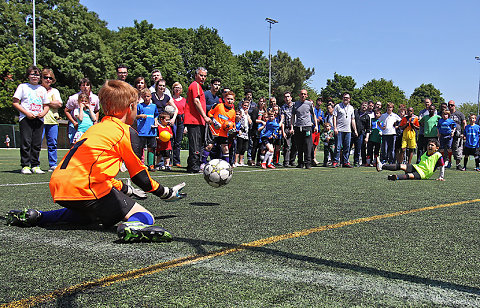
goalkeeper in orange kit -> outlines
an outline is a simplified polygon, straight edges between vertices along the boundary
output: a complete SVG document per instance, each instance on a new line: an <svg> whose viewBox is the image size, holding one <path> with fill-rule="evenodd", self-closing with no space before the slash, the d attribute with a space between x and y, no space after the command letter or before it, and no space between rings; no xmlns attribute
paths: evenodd
<svg viewBox="0 0 480 308"><path fill-rule="evenodd" d="M225 160L230 163L229 156L229 146L228 137L230 132L235 132L235 111L234 106L235 98L235 94L232 90L226 93L225 98L223 102L218 104L212 109L208 112L208 116L212 119L213 123L209 127L214 137L214 141L215 145L219 146L221 150L221 158ZM206 159L210 154L206 149L204 155L205 159L202 163L206 164Z"/></svg>
<svg viewBox="0 0 480 308"><path fill-rule="evenodd" d="M7 224L22 226L39 226L62 223L71 224L82 224L98 223L107 229L120 222L117 228L117 234L123 241L170 241L173 237L168 231L154 224L154 216L130 197L145 198L148 191L168 202L186 197L181 192L186 183L179 184L171 188L162 186L150 177L147 168L135 154L136 148L140 144L137 132L130 126L136 118L138 95L137 91L125 82L117 80L107 80L99 92L100 103L106 115L99 124L92 126L69 151L52 174L49 186L53 200L64 208L52 211L22 210L13 210L7 213ZM127 166L131 179L141 190L115 179L123 162Z"/></svg>

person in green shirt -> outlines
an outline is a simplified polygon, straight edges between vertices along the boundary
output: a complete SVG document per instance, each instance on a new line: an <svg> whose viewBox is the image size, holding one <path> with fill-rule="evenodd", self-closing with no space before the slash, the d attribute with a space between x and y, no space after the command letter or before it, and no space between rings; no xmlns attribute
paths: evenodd
<svg viewBox="0 0 480 308"><path fill-rule="evenodd" d="M430 139L427 144L427 152L422 155L419 164L402 164L398 163L394 164L382 164L377 156L377 166L376 164L377 171L388 170L392 171L403 170L406 174L397 175L393 174L388 176L388 179L393 181L398 180L412 180L429 179L433 174L437 168L440 168L440 174L437 180L444 181L444 173L445 167L442 155L438 150L440 146L438 140L434 139Z"/></svg>
<svg viewBox="0 0 480 308"><path fill-rule="evenodd" d="M438 130L437 128L439 119L441 118L439 115L435 114L436 109L434 105L433 104L429 106L429 115L422 117L419 122L422 127L423 125L424 131L424 135L427 140L429 139L433 139L438 140Z"/></svg>

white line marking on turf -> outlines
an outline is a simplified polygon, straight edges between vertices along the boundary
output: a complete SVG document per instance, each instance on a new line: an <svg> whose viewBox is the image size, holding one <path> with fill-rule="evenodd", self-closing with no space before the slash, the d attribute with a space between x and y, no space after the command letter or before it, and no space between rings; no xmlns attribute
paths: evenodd
<svg viewBox="0 0 480 308"><path fill-rule="evenodd" d="M21 186L38 185L49 184L49 182L35 182L31 183L14 183L0 184L0 187L4 187L17 186Z"/></svg>
<svg viewBox="0 0 480 308"><path fill-rule="evenodd" d="M158 175L154 175L150 173L151 177L154 178L167 178L172 177L195 176L200 176L204 174L202 173L178 173L172 174ZM270 169L264 170L264 169L242 170L234 170L234 173L243 173L260 172L279 171L283 171L292 170L295 168L280 168L278 169ZM10 187L21 186L40 185L49 184L49 182L32 182L30 183L12 183L0 184L0 187ZM125 180L128 178L126 177L121 177L120 180Z"/></svg>
<svg viewBox="0 0 480 308"><path fill-rule="evenodd" d="M426 286L425 284L363 274L356 275L344 273L337 273L326 271L304 270L297 268L278 265L274 268L268 264L254 264L250 263L246 264L227 260L212 259L192 265L195 267L201 267L240 276L246 276L263 279L272 279L280 281L294 282L308 284L314 284L333 288L340 291L354 294L360 292L366 296L371 295L391 296L396 298L401 302L410 302L409 305L417 306L420 301L426 304L432 303L436 305L460 307L480 307L480 295L434 286Z"/></svg>

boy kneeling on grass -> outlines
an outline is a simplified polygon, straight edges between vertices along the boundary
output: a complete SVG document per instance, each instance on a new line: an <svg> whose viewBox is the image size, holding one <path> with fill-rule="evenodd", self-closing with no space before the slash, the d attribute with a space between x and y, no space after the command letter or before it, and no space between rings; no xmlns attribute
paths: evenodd
<svg viewBox="0 0 480 308"><path fill-rule="evenodd" d="M445 167L442 155L438 150L440 146L438 141L434 139L428 140L427 148L427 152L422 155L419 164L402 164L398 163L394 164L382 164L377 156L377 166L376 164L377 171L388 170L392 171L403 170L405 174L396 175L394 174L388 176L388 180L412 180L429 179L433 174L437 168L440 168L440 174L437 180L444 181L444 175Z"/></svg>
<svg viewBox="0 0 480 308"><path fill-rule="evenodd" d="M129 197L146 198L145 192L150 192L167 201L173 201L186 197L181 192L186 183L179 184L171 188L162 186L151 178L147 168L135 154L134 149L139 142L138 133L130 126L136 118L137 110L138 92L125 82L117 80L107 80L99 93L100 102L106 115L99 124L92 126L70 150L52 174L49 187L54 201L64 208L50 211L24 210L13 210L6 214L7 225L28 226L40 226L59 223L83 225L98 222L108 229L119 222L117 233L121 240L133 242L138 241L171 241L172 235L164 229L155 225L153 215ZM133 183L139 186L142 190L137 189L114 178L119 171L123 161L126 165Z"/></svg>

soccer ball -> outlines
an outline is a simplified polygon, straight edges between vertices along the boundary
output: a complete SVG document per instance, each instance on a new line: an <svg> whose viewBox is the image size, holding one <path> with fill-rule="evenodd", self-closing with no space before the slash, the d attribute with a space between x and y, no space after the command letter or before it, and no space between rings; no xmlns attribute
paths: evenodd
<svg viewBox="0 0 480 308"><path fill-rule="evenodd" d="M211 186L216 188L227 184L231 181L233 174L233 169L227 161L219 159L213 159L204 166L203 172L205 181Z"/></svg>
<svg viewBox="0 0 480 308"><path fill-rule="evenodd" d="M169 105L167 105L166 107L165 105L164 111L170 115L170 117L174 117L173 116L175 112L175 108L173 106Z"/></svg>
<svg viewBox="0 0 480 308"><path fill-rule="evenodd" d="M167 142L171 139L172 135L167 131L161 131L159 135L159 139L163 142Z"/></svg>
<svg viewBox="0 0 480 308"><path fill-rule="evenodd" d="M235 124L231 121L224 121L222 125L222 129L226 132L227 132L233 128L235 128Z"/></svg>

